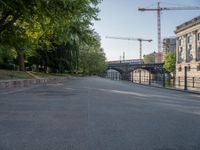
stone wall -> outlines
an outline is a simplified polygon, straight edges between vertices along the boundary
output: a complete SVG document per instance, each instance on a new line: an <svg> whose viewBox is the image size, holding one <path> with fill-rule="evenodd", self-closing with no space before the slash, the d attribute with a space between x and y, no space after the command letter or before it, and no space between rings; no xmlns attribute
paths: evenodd
<svg viewBox="0 0 200 150"><path fill-rule="evenodd" d="M53 77L51 78L32 79L26 79L10 80L4 80L0 81L0 89L6 89L15 88L19 88L28 87L33 85L44 84L51 82L55 82L64 80L65 79L67 78L65 77Z"/></svg>

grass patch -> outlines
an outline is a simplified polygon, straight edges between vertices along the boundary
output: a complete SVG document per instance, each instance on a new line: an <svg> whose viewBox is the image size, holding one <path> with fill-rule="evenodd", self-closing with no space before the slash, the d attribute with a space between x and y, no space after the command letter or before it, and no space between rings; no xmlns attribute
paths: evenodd
<svg viewBox="0 0 200 150"><path fill-rule="evenodd" d="M4 80L17 79L29 79L34 78L32 76L25 72L20 71L16 71L4 70L0 70L0 80Z"/></svg>

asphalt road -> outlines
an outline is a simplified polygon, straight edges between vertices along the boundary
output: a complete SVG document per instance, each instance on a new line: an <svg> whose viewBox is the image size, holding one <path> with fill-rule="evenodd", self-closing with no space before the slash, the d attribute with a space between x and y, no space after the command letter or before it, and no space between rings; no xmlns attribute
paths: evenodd
<svg viewBox="0 0 200 150"><path fill-rule="evenodd" d="M95 77L76 78L70 79L62 83L54 83L32 88L12 92L0 91L0 150L200 150L200 95L191 94L187 93L162 89L144 86L136 85L126 82L108 80Z"/></svg>

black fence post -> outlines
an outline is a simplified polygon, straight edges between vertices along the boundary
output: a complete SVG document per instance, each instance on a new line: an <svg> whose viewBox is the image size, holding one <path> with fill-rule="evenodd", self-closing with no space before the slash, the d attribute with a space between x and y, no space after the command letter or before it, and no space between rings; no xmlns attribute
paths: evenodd
<svg viewBox="0 0 200 150"><path fill-rule="evenodd" d="M141 70L139 70L139 84L141 84Z"/></svg>
<svg viewBox="0 0 200 150"><path fill-rule="evenodd" d="M165 88L165 72L163 70L163 88Z"/></svg>
<svg viewBox="0 0 200 150"><path fill-rule="evenodd" d="M151 85L151 73L149 71L149 85Z"/></svg>
<svg viewBox="0 0 200 150"><path fill-rule="evenodd" d="M185 66L184 69L184 90L187 90L187 66Z"/></svg>
<svg viewBox="0 0 200 150"><path fill-rule="evenodd" d="M194 87L195 82L195 77L192 77L193 89L195 86Z"/></svg>
<svg viewBox="0 0 200 150"><path fill-rule="evenodd" d="M131 73L131 82L133 82L133 70Z"/></svg>
<svg viewBox="0 0 200 150"><path fill-rule="evenodd" d="M173 87L175 87L175 82L176 82L174 73L173 76Z"/></svg>

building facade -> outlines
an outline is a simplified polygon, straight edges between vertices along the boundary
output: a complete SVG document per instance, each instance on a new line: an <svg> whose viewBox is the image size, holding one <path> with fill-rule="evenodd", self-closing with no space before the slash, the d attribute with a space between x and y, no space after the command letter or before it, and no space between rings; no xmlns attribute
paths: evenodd
<svg viewBox="0 0 200 150"><path fill-rule="evenodd" d="M162 45L163 51L163 61L166 55L167 54L171 52L176 52L176 37L171 37L167 38L164 38L163 41L163 47Z"/></svg>
<svg viewBox="0 0 200 150"><path fill-rule="evenodd" d="M162 56L163 58L163 53L161 52L156 52L154 51L153 53L147 54L143 56L144 58L144 63L148 63L146 64L151 63L162 63L163 61Z"/></svg>
<svg viewBox="0 0 200 150"><path fill-rule="evenodd" d="M192 81L187 83L189 87L200 87L200 82L196 79L200 79L200 16L199 16L195 18L178 26L177 27L175 32L176 34L176 59L176 84L179 86L183 86L184 82L183 81L186 74L184 73L188 73L187 74L188 81ZM187 72L185 71L185 67L187 67Z"/></svg>
<svg viewBox="0 0 200 150"><path fill-rule="evenodd" d="M155 53L155 63L162 63L163 61L163 52L159 52Z"/></svg>

